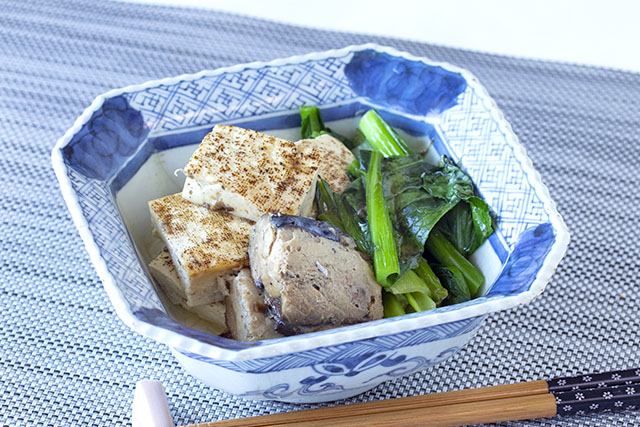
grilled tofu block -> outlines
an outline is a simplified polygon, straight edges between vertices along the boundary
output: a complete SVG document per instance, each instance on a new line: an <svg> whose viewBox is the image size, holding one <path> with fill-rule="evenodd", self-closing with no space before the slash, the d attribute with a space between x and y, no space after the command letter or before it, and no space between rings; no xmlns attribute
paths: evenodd
<svg viewBox="0 0 640 427"><path fill-rule="evenodd" d="M351 151L339 140L328 134L324 134L315 138L300 140L295 144L302 145L310 145L319 151L321 160L319 164L318 175L327 182L333 191L341 194L351 181L347 173L347 169L355 158Z"/></svg>
<svg viewBox="0 0 640 427"><path fill-rule="evenodd" d="M150 273L164 293L173 304L186 306L186 295L184 286L180 283L180 279L167 248L165 247L148 265Z"/></svg>
<svg viewBox="0 0 640 427"><path fill-rule="evenodd" d="M356 249L355 241L350 237L328 223L307 218L284 215L265 215L259 219L252 232L249 252L252 275L258 286L262 287L278 332L287 335L309 332L383 318L381 287L376 281L371 266Z"/></svg>
<svg viewBox="0 0 640 427"><path fill-rule="evenodd" d="M267 316L267 308L262 290L258 288L251 277L250 270L247 268L240 271L235 277L230 286L230 293L226 300L227 304L226 312L227 316L227 323L232 338L241 341L256 341L279 337L283 336L275 331L273 320Z"/></svg>
<svg viewBox="0 0 640 427"><path fill-rule="evenodd" d="M213 210L184 200L179 193L149 202L152 221L156 231L166 245L183 288L184 304L189 307L199 306L209 303L222 301L228 294L227 285L228 275L236 273L239 269L248 266L249 261L247 253L252 222L240 218L220 210Z"/></svg>
<svg viewBox="0 0 640 427"><path fill-rule="evenodd" d="M187 200L200 205L207 205L213 208L223 208L236 216L255 221L265 213L281 213L308 216L313 204L320 154L312 144L298 144L254 131L232 126L216 125L213 129L203 140L184 169L186 181L181 195Z"/></svg>
<svg viewBox="0 0 640 427"><path fill-rule="evenodd" d="M186 296L177 271L172 261L171 257L167 248L164 248L162 252L149 263L149 268L152 275L158 284L173 304L179 305L191 312L193 315L184 314L181 319L186 325L202 330L204 326L207 332L215 331L217 335L227 332L226 317L226 306L224 302L216 302L192 307L186 306ZM234 280L229 277L229 281Z"/></svg>

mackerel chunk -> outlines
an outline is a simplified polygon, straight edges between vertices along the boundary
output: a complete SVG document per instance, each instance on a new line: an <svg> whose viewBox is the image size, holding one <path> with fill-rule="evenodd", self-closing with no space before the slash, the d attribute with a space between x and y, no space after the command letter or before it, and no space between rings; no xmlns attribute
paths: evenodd
<svg viewBox="0 0 640 427"><path fill-rule="evenodd" d="M278 332L287 335L310 332L383 318L383 311L380 285L376 282L371 266L356 249L354 240L328 223L307 218L285 215L272 215L266 214L259 219L252 230L249 252L252 275L257 285L263 288L266 301Z"/></svg>

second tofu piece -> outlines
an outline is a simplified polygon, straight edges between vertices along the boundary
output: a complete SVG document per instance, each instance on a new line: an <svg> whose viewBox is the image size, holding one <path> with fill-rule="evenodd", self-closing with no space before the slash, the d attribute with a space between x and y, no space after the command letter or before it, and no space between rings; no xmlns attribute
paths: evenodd
<svg viewBox="0 0 640 427"><path fill-rule="evenodd" d="M319 165L318 174L322 179L326 181L334 192L341 193L348 187L351 181L346 171L355 158L351 151L339 140L328 134L323 134L313 139L304 139L297 142L298 145L309 145L315 147L319 152L321 156L321 161Z"/></svg>
<svg viewBox="0 0 640 427"><path fill-rule="evenodd" d="M183 321L189 326L209 332L213 332L217 335L227 332L226 317L226 306L224 302L216 302L190 307L186 305L186 298L185 291L167 248L164 248L158 256L149 263L149 269L153 277L169 299L173 304L181 306L194 315L183 313Z"/></svg>
<svg viewBox="0 0 640 427"><path fill-rule="evenodd" d="M182 195L186 199L196 204L207 205L213 208L224 208L236 216L255 221L265 213L283 213L295 215L308 216L312 208L320 156L318 150L311 144L300 145L262 133L233 126L217 125L203 140L184 169L186 180Z"/></svg>
<svg viewBox="0 0 640 427"><path fill-rule="evenodd" d="M258 285L262 287L278 332L287 335L303 333L383 318L383 311L380 285L376 282L371 266L356 249L353 239L328 223L311 219L286 215L264 215L255 225L252 233L249 252L252 276Z"/></svg>
<svg viewBox="0 0 640 427"><path fill-rule="evenodd" d="M240 269L249 265L248 250L251 222L231 215L225 211L213 210L184 200L179 193L149 202L152 222L156 231L165 243L167 247L181 283L184 288L184 305L191 307L222 301L228 295L227 284L228 274L234 274Z"/></svg>
<svg viewBox="0 0 640 427"><path fill-rule="evenodd" d="M262 290L257 287L252 278L248 268L241 270L230 284L230 293L226 300L226 315L227 323L232 338L241 341L255 341L281 337L281 335L274 330L274 321L267 316L267 308Z"/></svg>

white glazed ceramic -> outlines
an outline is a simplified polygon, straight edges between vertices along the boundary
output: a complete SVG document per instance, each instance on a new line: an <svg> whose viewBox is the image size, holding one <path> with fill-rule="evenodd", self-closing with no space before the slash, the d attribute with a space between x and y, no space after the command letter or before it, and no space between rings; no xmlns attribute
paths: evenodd
<svg viewBox="0 0 640 427"><path fill-rule="evenodd" d="M569 234L544 185L492 98L469 72L447 64L436 63L385 47L369 44L268 62L246 64L117 89L98 97L54 147L53 163L66 202L92 260L119 317L135 331L168 345L185 369L205 383L243 397L298 402L329 401L358 394L386 380L421 370L446 360L468 342L479 327L486 314L530 301L543 289L567 249ZM464 168L499 219L498 230L472 258L488 277L483 296L463 304L320 332L253 343L242 343L189 328L177 321L182 314L162 301L148 276L146 265L160 244L152 239L146 201L179 191L183 179L172 172L182 167L206 132L216 123L234 124L298 140L298 106L307 104L320 105L326 122L344 134L355 128L355 117L370 108L375 108L415 146L429 144L432 159L445 153Z"/></svg>

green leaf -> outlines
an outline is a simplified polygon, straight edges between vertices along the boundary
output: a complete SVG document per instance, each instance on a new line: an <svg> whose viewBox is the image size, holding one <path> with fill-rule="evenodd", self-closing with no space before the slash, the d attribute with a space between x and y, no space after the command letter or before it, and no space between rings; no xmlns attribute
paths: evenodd
<svg viewBox="0 0 640 427"><path fill-rule="evenodd" d="M433 271L439 278L442 284L448 290L448 296L444 302L447 305L455 304L467 301L471 299L469 289L460 270L455 267L451 266L433 265Z"/></svg>
<svg viewBox="0 0 640 427"><path fill-rule="evenodd" d="M484 283L484 277L481 271L476 267L455 248L443 235L437 227L430 235L426 243L427 251L442 264L447 267L454 267L461 272L469 288L470 294L473 297Z"/></svg>
<svg viewBox="0 0 640 427"><path fill-rule="evenodd" d="M406 294L416 292L424 293L429 296L430 294L430 290L423 280L412 270L407 270L404 274L397 279L392 285L387 288L388 291L394 294Z"/></svg>
<svg viewBox="0 0 640 427"><path fill-rule="evenodd" d="M464 201L459 203L449 212L445 216L438 224L438 228L443 234L456 248L461 253L466 256L471 254L490 236L493 231L492 220L489 207L483 200L477 197L471 197Z"/></svg>
<svg viewBox="0 0 640 427"><path fill-rule="evenodd" d="M386 201L394 227L401 266L401 272L418 267L418 261L424 250L424 245L431 231L440 220L461 201L474 197L474 189L470 178L446 156L442 157L439 166L432 166L419 156L403 156L385 158L383 164L385 203Z"/></svg>
<svg viewBox="0 0 640 427"><path fill-rule="evenodd" d="M471 208L475 233L475 241L469 253L470 255L479 247L483 244L494 231L492 218L490 208L484 200L478 197L472 197L467 200Z"/></svg>

